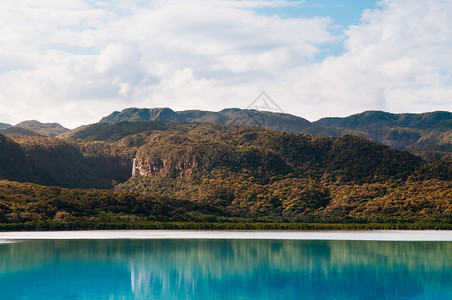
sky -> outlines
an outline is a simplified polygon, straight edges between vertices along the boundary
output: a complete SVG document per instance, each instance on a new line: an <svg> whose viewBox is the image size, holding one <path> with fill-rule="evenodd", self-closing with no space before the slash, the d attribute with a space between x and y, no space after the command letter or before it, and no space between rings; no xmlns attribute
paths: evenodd
<svg viewBox="0 0 452 300"><path fill-rule="evenodd" d="M0 4L0 122L13 124L32 119L44 122L57 122L69 128L97 122L111 112L129 107L169 107L175 110L199 109L217 111L230 107L249 108L263 91L280 111L300 116L311 121L330 116L346 116L368 110L381 110L396 113L415 113L440 110L452 111L452 0L351 0L347 1L329 0L183 0L2 0Z"/></svg>

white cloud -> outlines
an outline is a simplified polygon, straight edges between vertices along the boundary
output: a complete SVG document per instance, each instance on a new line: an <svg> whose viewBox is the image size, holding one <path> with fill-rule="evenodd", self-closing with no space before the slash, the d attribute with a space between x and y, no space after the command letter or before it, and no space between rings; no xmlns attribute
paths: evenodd
<svg viewBox="0 0 452 300"><path fill-rule="evenodd" d="M177 109L221 109L225 107L245 107L264 89L285 111L313 119L329 115L344 115L368 109L382 109L398 112L443 109L451 110L451 76L452 58L449 54L452 44L452 3L444 0L420 1L382 1L381 8L364 12L361 24L350 27L344 34L345 53L337 57L329 57L319 62L317 56L327 45L342 41L332 34L334 21L325 17L287 19L255 13L255 8L300 5L303 1L234 1L230 0L150 1L133 0L121 1L44 0L40 1L6 0L0 4L0 100L1 122L16 123L25 119L38 119L42 121L56 121L70 127L95 122L112 111L132 106L150 107L167 106Z"/></svg>
<svg viewBox="0 0 452 300"><path fill-rule="evenodd" d="M287 81L298 75L300 80L292 82L288 89L299 93L286 93L287 99L294 99L299 95L297 104L286 103L287 109L314 119L329 115L346 115L372 109L396 112L418 112L438 110L452 110L451 78L452 60L450 53L452 46L452 2L443 0L421 1L395 0L381 1L378 9L366 11L363 15L361 24L349 28L345 33L346 53L337 57L330 57L311 66L293 69L289 74Z"/></svg>
<svg viewBox="0 0 452 300"><path fill-rule="evenodd" d="M7 30L0 38L0 43L4 45L0 51L0 87L4 91L0 96L0 107L10 117L3 121L18 122L25 118L50 118L69 126L76 126L89 120L93 122L110 112L112 106L120 108L133 105L152 106L171 106L175 108L220 108L224 102L238 107L239 102L230 101L250 97L249 89L254 93L259 80L280 73L289 67L308 65L322 44L334 41L334 37L328 32L329 20L325 18L305 19L280 19L256 14L252 9L258 7L295 5L288 1L128 1L99 1L92 3L79 0L65 1L8 1L0 4L0 25ZM79 111L85 112L82 118L66 107L80 107Z"/></svg>

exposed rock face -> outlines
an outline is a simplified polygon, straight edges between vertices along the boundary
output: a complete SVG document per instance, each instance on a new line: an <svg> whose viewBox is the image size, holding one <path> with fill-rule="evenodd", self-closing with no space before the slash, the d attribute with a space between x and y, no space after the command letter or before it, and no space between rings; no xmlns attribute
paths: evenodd
<svg viewBox="0 0 452 300"><path fill-rule="evenodd" d="M142 176L153 176L158 174L162 172L162 170L166 168L167 161L160 161L162 160L156 161L144 161L138 160L137 164L136 165L137 174L141 175Z"/></svg>
<svg viewBox="0 0 452 300"><path fill-rule="evenodd" d="M192 174L199 164L195 161L180 161L176 163L171 162L167 159L159 159L151 161L141 160L137 159L136 168L136 174L142 176L155 176L161 174L170 175L174 177L179 177L188 176Z"/></svg>

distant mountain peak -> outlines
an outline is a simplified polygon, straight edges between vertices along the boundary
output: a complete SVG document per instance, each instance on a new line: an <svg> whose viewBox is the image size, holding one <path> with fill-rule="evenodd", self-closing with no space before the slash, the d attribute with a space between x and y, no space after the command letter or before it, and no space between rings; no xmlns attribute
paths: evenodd
<svg viewBox="0 0 452 300"><path fill-rule="evenodd" d="M66 132L70 131L69 129L64 127L58 123L42 123L36 120L28 120L17 124L12 127L17 128L21 128L27 130L22 132L22 134L32 134L27 132L38 133L36 134L52 137L54 137ZM14 132L20 134L20 130Z"/></svg>
<svg viewBox="0 0 452 300"><path fill-rule="evenodd" d="M11 124L3 123L0 122L0 130L3 129L8 128L12 126Z"/></svg>
<svg viewBox="0 0 452 300"><path fill-rule="evenodd" d="M179 121L178 116L172 109L166 107L160 108L151 108L153 109L145 108L139 108L134 107L130 108L126 108L120 112L116 111L109 115L101 119L100 122L120 122L124 121L133 122L144 122L157 121L166 123L169 122L175 122Z"/></svg>
<svg viewBox="0 0 452 300"><path fill-rule="evenodd" d="M380 111L367 111L360 113L351 115L347 117L343 117L323 118L313 123L322 126L328 126L346 129L361 129L370 126L392 126L403 127L415 129L427 129L438 124L438 123L443 121L452 120L452 113L445 111L438 111L415 114L417 113L405 113L397 114Z"/></svg>
<svg viewBox="0 0 452 300"><path fill-rule="evenodd" d="M19 127L23 127L38 126L43 127L60 128L65 128L60 124L55 122L51 123L43 123L36 120L26 120L15 125L15 126Z"/></svg>
<svg viewBox="0 0 452 300"><path fill-rule="evenodd" d="M238 112L243 110L244 109L236 108L226 108L218 112L221 114L223 113L234 112Z"/></svg>
<svg viewBox="0 0 452 300"><path fill-rule="evenodd" d="M164 123L185 122L213 123L224 124L237 124L259 126L271 129L289 132L300 132L312 125L309 121L300 117L294 116L289 114L265 111L260 111L252 109L226 108L218 112L197 110L173 111L172 109L164 107L165 108L154 108L150 109L144 108L127 108L119 112L114 112L106 117L102 118L100 122L108 122L112 123L119 122L145 122L156 121Z"/></svg>

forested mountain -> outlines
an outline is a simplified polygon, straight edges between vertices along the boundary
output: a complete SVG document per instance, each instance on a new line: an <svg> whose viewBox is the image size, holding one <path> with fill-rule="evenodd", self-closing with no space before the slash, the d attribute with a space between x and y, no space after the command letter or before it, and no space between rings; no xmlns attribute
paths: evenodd
<svg viewBox="0 0 452 300"><path fill-rule="evenodd" d="M388 226L402 226L426 228L439 224L447 227L452 215L451 199L452 165L447 162L426 162L410 153L396 150L358 137L346 136L333 138L280 132L252 126L187 123L164 124L153 122L130 122L94 124L77 131L77 139L10 135L15 141L2 136L0 147L2 178L73 188L113 187L117 192L94 190L72 190L6 181L0 184L0 213L4 228L157 228L165 227L189 228L254 228L256 222L353 223L384 223ZM133 156L137 158L136 176L131 177ZM277 228L298 228L297 225L273 225ZM163 225L158 222L183 222Z"/></svg>
<svg viewBox="0 0 452 300"><path fill-rule="evenodd" d="M83 182L75 178L77 174L86 179L87 174L96 174L106 167L101 165L96 171L94 167L98 164L112 165L117 164L123 166L124 170L117 170L121 175L110 180L117 180L126 175L126 169L130 170L132 158L136 156L139 164L151 164L156 168L165 162L165 172L171 173L176 172L168 166L192 165L190 172L203 170L209 174L214 170L209 168L211 164L228 164L228 171L240 172L245 171L258 177L274 175L309 176L319 179L332 178L349 181L372 181L391 178L396 179L409 177L421 165L422 160L408 153L395 150L358 137L346 136L334 138L280 132L257 127L195 123L182 123L166 124L154 122L97 123L74 131L65 139L11 135L25 153L34 169L45 173L46 184L63 185L53 180L61 179L69 187L82 187L86 185L70 186L71 182ZM66 176L57 175L59 170L66 172ZM182 167L182 172L188 172L186 168ZM225 162L219 158L227 158Z"/></svg>
<svg viewBox="0 0 452 300"><path fill-rule="evenodd" d="M356 130L368 133L371 138L376 141L398 149L404 149L413 151L420 150L432 150L452 152L452 113L443 111L418 114L394 114L378 111L369 111L344 118L325 118L313 123L317 125L331 127L341 129Z"/></svg>
<svg viewBox="0 0 452 300"><path fill-rule="evenodd" d="M0 180L0 227L5 228L100 228L159 228L159 222L194 222L204 228L211 228L209 224L226 224L291 222L316 223L381 223L412 227L430 228L439 224L444 228L452 228L452 163L444 160L428 162L408 152L399 150L355 136L326 137L272 130L257 126L212 123L211 120L231 122L244 111L226 110L219 113L197 111L175 112L165 109L146 112L144 116L160 121L142 121L143 111L135 110L133 122L102 122L81 127L63 134L56 138L17 132L0 135ZM413 130L430 130L434 128L448 132L448 116L439 114L436 126L426 115L421 119L399 120L396 125L411 126ZM284 124L283 119L304 123L288 115L280 116L269 113L264 115L271 124ZM345 130L369 130L375 122L368 121L369 125ZM115 192L96 190L86 191L73 188L115 189ZM255 228L248 225L223 225L230 228ZM132 160L136 158L136 175L132 177ZM332 126L346 126L336 120ZM307 124L313 128L334 128ZM111 118L120 118L119 113Z"/></svg>
<svg viewBox="0 0 452 300"><path fill-rule="evenodd" d="M452 159L451 153L452 149L452 112L435 112L419 114L393 114L380 111L370 111L344 118L324 118L312 123L302 118L288 114L260 111L249 109L226 109L216 112L193 110L175 112L168 108L143 109L135 108L129 108L119 112L115 112L106 117L102 118L101 122L145 122L156 121L164 123L187 122L252 125L292 133L301 133L335 137L345 135L359 136L401 150L407 150L431 159L440 158Z"/></svg>
<svg viewBox="0 0 452 300"><path fill-rule="evenodd" d="M450 163L427 163L407 152L400 151L357 137L347 136L334 138L285 133L258 128L233 125L192 124L184 126L169 125L165 130L143 132L134 136L125 137L121 142L137 147L137 176L122 184L118 185L115 189L141 193L156 193L174 199L180 199L209 204L221 208L231 215L236 216L257 217L266 215L298 217L327 218L323 213L333 203L342 202L334 195L341 194L343 186L356 186L357 200L360 194L366 194L370 185L380 186L379 192L381 196L385 195L385 190L403 188L409 189L420 184L428 188L432 182L446 182L446 187L452 178L452 167ZM416 196L423 200L428 194ZM428 195L432 196L433 189Z"/></svg>

